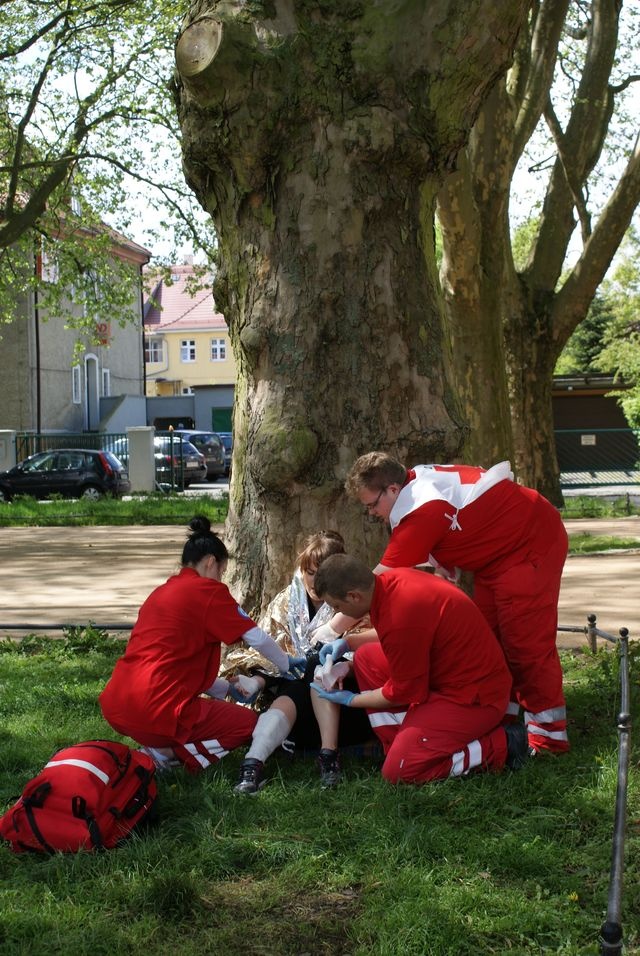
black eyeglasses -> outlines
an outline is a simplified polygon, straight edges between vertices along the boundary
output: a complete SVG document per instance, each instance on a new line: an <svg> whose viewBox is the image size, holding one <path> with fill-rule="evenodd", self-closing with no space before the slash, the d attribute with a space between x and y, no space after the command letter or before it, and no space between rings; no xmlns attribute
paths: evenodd
<svg viewBox="0 0 640 956"><path fill-rule="evenodd" d="M365 511L370 514L372 510L377 506L382 496L387 490L388 486L384 486L379 493L376 498L372 501L364 504Z"/></svg>

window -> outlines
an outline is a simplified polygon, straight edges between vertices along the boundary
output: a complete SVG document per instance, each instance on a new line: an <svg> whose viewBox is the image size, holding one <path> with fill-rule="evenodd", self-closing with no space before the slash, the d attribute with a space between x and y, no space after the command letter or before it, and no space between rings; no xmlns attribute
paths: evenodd
<svg viewBox="0 0 640 956"><path fill-rule="evenodd" d="M181 340L180 353L180 359L182 363L195 362L196 358L196 349L195 340Z"/></svg>
<svg viewBox="0 0 640 956"><path fill-rule="evenodd" d="M40 472L47 472L55 470L57 456L53 453L43 453L26 462L22 470L27 473Z"/></svg>
<svg viewBox="0 0 640 956"><path fill-rule="evenodd" d="M184 386L186 387L182 387L181 392L182 395L193 395L194 393L194 389L188 386Z"/></svg>
<svg viewBox="0 0 640 956"><path fill-rule="evenodd" d="M164 361L164 343L162 339L153 338L145 340L145 363L160 363Z"/></svg>
<svg viewBox="0 0 640 956"><path fill-rule="evenodd" d="M76 365L72 367L71 371L72 375L72 404L81 404L81 367Z"/></svg>
<svg viewBox="0 0 640 956"><path fill-rule="evenodd" d="M41 247L41 277L43 281L52 284L58 283L59 278L59 268L56 254L54 248L47 248L43 239Z"/></svg>
<svg viewBox="0 0 640 956"><path fill-rule="evenodd" d="M103 367L102 372L102 393L103 397L107 397L111 395L110 370Z"/></svg>
<svg viewBox="0 0 640 956"><path fill-rule="evenodd" d="M88 270L83 278L82 302L83 316L89 316L89 309L94 310L97 305L104 299L103 282L97 273L93 270Z"/></svg>
<svg viewBox="0 0 640 956"><path fill-rule="evenodd" d="M224 361L226 358L226 340L223 338L211 338L211 361Z"/></svg>

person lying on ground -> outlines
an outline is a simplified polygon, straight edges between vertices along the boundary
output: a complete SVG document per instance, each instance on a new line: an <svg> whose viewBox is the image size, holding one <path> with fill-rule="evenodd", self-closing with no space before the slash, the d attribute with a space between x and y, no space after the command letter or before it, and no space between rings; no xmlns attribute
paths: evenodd
<svg viewBox="0 0 640 956"><path fill-rule="evenodd" d="M269 671L251 648L232 648L227 652L221 674L229 678L241 678L251 695L248 699L261 713L254 730L251 745L241 766L235 793L255 795L263 784L264 763L277 748L284 745L287 750L319 750L318 762L322 787L333 787L341 781L339 748L370 741L373 735L364 711L341 715L339 706L310 694L309 686L319 665L318 651L321 645L315 639L316 629L330 618L334 611L315 594L314 580L318 567L331 554L344 553L344 541L336 531L321 531L308 537L298 557L291 583L273 599L260 621L260 626L272 635L280 647L289 654L307 659L303 679L289 681ZM371 628L366 618L350 632L355 643ZM357 689L351 676L344 685Z"/></svg>

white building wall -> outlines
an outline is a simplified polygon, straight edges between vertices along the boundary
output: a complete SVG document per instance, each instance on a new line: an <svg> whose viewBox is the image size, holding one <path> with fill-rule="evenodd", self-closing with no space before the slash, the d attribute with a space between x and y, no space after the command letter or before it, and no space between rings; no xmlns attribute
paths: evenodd
<svg viewBox="0 0 640 956"><path fill-rule="evenodd" d="M65 329L62 319L39 315L40 395L40 429L44 430L80 432L88 427L97 430L100 415L94 415L94 421L88 422L87 395L87 367L93 375L93 366L86 361L88 356L95 356L98 387L97 401L89 407L98 407L104 391L104 377L109 379L111 396L121 395L142 396L144 392L143 379L143 342L141 329L140 298L137 293L134 304L137 320L122 327L115 319L111 324L109 345L97 345L73 329ZM12 428L20 431L37 429L37 356L34 307L32 301L18 303L16 307L16 321L0 329L0 377L3 383L3 399L0 403L0 428ZM80 403L73 402L72 385L72 366L78 355L73 351L78 338L83 346L79 356L80 378ZM103 370L108 370L108 376L103 376Z"/></svg>

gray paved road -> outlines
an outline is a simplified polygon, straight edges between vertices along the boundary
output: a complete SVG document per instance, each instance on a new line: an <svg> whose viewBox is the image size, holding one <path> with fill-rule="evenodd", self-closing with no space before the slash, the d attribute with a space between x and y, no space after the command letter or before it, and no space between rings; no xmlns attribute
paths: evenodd
<svg viewBox="0 0 640 956"><path fill-rule="evenodd" d="M133 624L140 605L151 590L163 581L175 570L186 532L180 527L152 526L146 527L0 529L0 634L23 633L10 630L18 624L60 625L66 623ZM616 633L621 626L628 627L632 635L640 638L640 552L568 558L564 573L560 604L560 623L583 626L588 613L596 612L600 628ZM568 521L569 531L586 530L592 533L615 533L640 537L640 518L629 518L614 522ZM584 643L583 635L559 635L559 645L578 646Z"/></svg>

